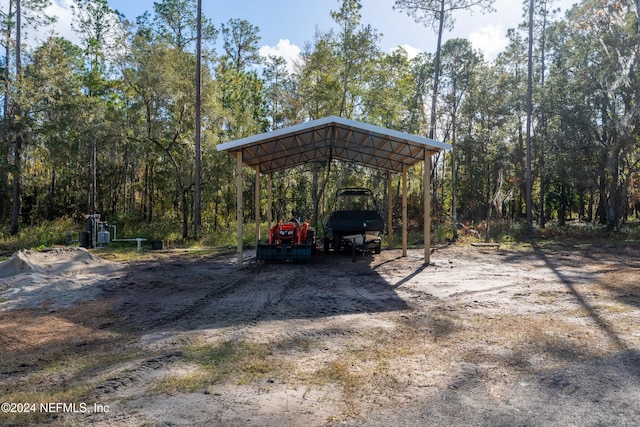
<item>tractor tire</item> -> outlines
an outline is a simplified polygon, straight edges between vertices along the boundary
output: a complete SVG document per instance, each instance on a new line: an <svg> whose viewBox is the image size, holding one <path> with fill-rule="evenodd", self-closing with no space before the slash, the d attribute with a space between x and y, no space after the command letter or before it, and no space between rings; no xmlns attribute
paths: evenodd
<svg viewBox="0 0 640 427"><path fill-rule="evenodd" d="M305 242L303 243L308 244L311 246L312 253L316 253L316 247L315 230L310 228L307 232L307 238Z"/></svg>

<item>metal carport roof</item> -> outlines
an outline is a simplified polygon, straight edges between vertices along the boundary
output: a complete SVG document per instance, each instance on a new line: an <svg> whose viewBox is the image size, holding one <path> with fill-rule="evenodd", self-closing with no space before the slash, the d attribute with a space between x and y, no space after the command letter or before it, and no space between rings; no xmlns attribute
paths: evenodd
<svg viewBox="0 0 640 427"><path fill-rule="evenodd" d="M393 173L403 174L403 256L407 252L406 173L411 166L421 162L430 163L430 157L438 151L450 149L450 145L430 139L335 116L324 118L217 145L217 151L226 151L236 157L236 169L238 236L238 264L242 266L242 226L243 222L242 203L242 165L246 164L256 170L256 228L259 236L259 203L260 174L269 175L273 172L316 161L335 160L345 161L388 172L389 182ZM429 263L430 245L430 209L425 209L425 263ZM423 178L424 182L423 189L430 189L430 168L424 168ZM423 197L425 206L430 206L430 191L424 191ZM388 200L391 204L391 193L389 189Z"/></svg>
<svg viewBox="0 0 640 427"><path fill-rule="evenodd" d="M372 168L401 174L406 166L411 166L424 160L423 152L426 149L432 152L449 149L451 145L429 139L335 116L324 118L218 145L218 151L227 151L235 156L242 150L243 163L255 169L259 166L259 173L266 174L311 162L332 159L355 163Z"/></svg>

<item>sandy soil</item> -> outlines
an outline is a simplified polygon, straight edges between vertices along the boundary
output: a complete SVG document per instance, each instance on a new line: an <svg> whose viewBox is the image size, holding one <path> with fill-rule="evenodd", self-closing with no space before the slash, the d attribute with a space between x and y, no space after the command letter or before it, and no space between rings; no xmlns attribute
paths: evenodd
<svg viewBox="0 0 640 427"><path fill-rule="evenodd" d="M36 422L57 425L205 425L250 426L375 425L636 425L640 410L640 245L576 246L567 244L548 248L536 246L524 251L454 246L436 248L429 266L422 264L421 250L411 250L406 258L396 250L352 260L349 254L319 254L309 263L256 263L248 250L244 268L238 270L233 255L204 256L175 251L158 251L149 259L114 264L80 250L17 254L0 265L0 344L6 357L0 364L0 390L7 400L86 402L89 409L78 413L0 414L10 424Z"/></svg>

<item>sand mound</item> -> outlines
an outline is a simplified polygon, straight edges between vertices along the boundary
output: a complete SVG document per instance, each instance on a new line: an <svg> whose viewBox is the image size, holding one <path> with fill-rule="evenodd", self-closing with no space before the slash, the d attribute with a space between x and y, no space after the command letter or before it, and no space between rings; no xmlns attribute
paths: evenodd
<svg viewBox="0 0 640 427"><path fill-rule="evenodd" d="M20 274L36 273L45 274L44 270L30 260L32 251L24 251L24 250L15 253L8 259L0 263L0 278L11 277Z"/></svg>
<svg viewBox="0 0 640 427"><path fill-rule="evenodd" d="M0 309L31 308L45 303L55 306L67 306L72 305L81 300L94 299L101 291L100 285L111 278L113 273L123 268L120 264L107 261L93 255L83 248L59 248L42 252L25 250L14 253L10 258L0 263Z"/></svg>

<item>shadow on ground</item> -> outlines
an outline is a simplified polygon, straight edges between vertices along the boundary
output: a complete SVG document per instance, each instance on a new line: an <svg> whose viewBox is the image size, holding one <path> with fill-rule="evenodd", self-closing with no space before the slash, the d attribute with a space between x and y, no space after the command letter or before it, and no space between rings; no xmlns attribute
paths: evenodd
<svg viewBox="0 0 640 427"><path fill-rule="evenodd" d="M116 297L115 311L127 318L128 325L143 329L193 329L226 327L260 321L296 319L308 319L356 313L393 311L408 309L407 303L398 296L394 289L372 266L372 256L359 256L353 263L350 254L317 254L311 261L303 263L258 263L250 261L240 270L235 264L235 258L228 255L207 257L193 260L171 260L134 263L125 270L124 278L112 281L103 287L105 294Z"/></svg>

